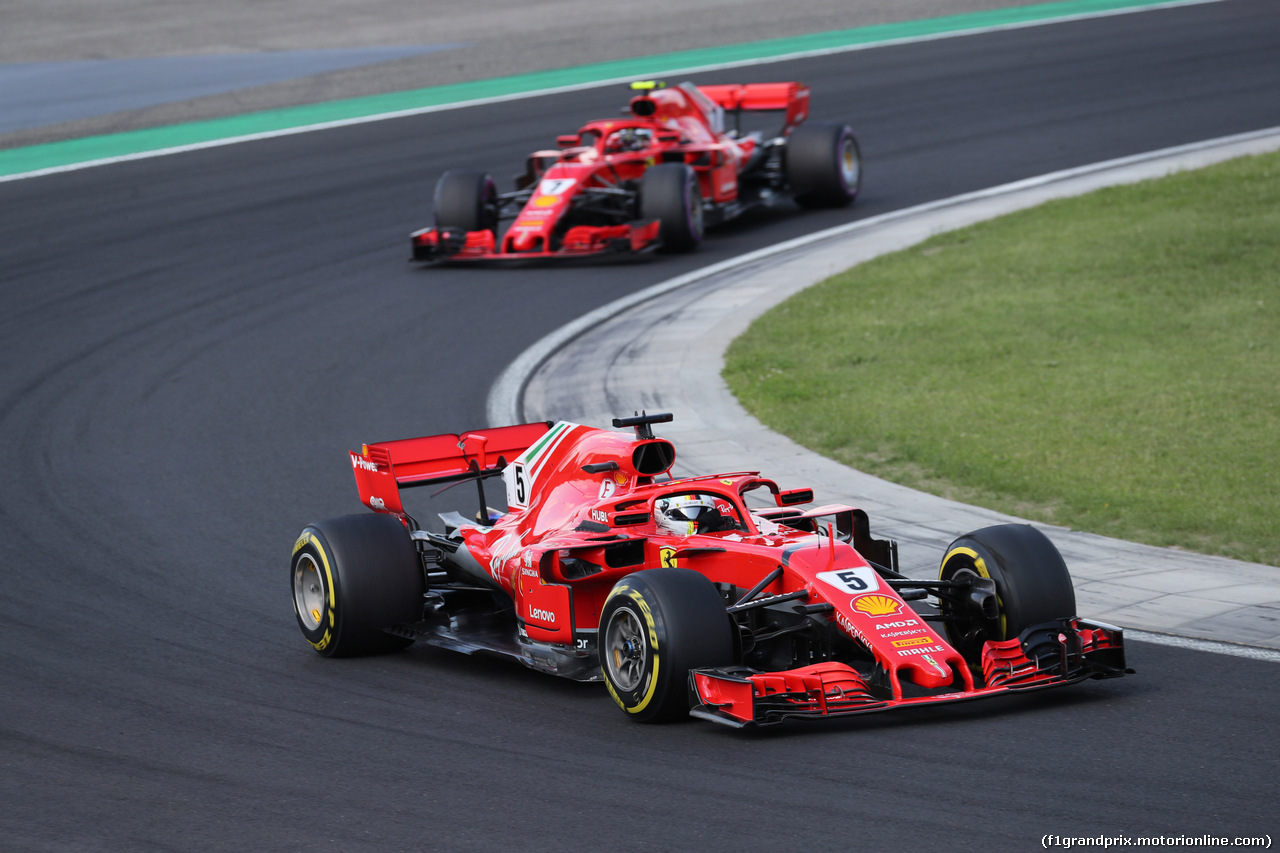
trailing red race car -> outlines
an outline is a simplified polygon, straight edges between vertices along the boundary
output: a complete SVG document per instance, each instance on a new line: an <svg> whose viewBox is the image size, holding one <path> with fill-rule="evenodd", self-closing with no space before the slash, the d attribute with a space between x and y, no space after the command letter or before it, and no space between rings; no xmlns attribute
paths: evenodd
<svg viewBox="0 0 1280 853"><path fill-rule="evenodd" d="M1058 550L1041 533L1026 525L991 526L959 538L945 551L937 578L909 578L898 572L895 542L872 538L866 513L845 505L800 509L814 499L811 489L783 489L752 471L671 480L675 449L651 430L671 415L640 416L613 421L636 434L565 423L536 423L367 445L350 456L362 502L375 511L307 525L294 544L291 571L296 618L307 640L322 655L352 655L399 648L416 639L460 652L504 655L540 671L584 681L603 680L618 705L635 721L669 720L688 714L737 727L778 723L788 717L836 716L981 698L1125 674L1122 631L1077 617L1072 582ZM401 505L402 488L468 481L480 487L481 511L469 519L456 512L442 514L443 532L422 529ZM503 513L485 507L482 480L501 475L509 507Z"/></svg>
<svg viewBox="0 0 1280 853"><path fill-rule="evenodd" d="M533 152L513 192L498 194L492 177L480 171L450 170L441 177L435 191L435 226L410 235L415 261L521 260L639 253L659 248L676 252L692 250L700 243L705 226L720 224L751 209L791 198L808 207L848 205L858 196L861 180L861 153L848 125L807 123L809 90L797 82L697 87L687 82L668 89L657 83L632 84L642 92L631 99L625 117L588 122L577 133L558 138L559 149ZM761 131L742 132L742 116L763 110L784 113L782 130L767 139ZM725 130L726 112L738 126Z"/></svg>

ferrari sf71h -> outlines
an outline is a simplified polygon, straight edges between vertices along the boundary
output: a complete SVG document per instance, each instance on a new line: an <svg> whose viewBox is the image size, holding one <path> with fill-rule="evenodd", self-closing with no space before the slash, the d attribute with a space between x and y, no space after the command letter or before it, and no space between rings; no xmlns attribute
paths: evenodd
<svg viewBox="0 0 1280 853"><path fill-rule="evenodd" d="M1077 617L1071 578L1057 549L1030 525L991 526L958 538L944 553L937 576L910 578L899 572L894 541L872 538L866 512L843 504L801 508L814 499L810 488L785 489L751 471L671 479L675 448L651 431L670 414L615 419L635 434L566 423L535 423L366 445L349 455L362 502L373 511L309 524L296 540L290 565L296 619L310 644L324 656L371 653L403 647L415 640L456 651L502 655L541 671L583 681L602 680L618 705L635 721L662 721L691 715L735 727L768 725L790 717L831 717L982 698L1125 674L1122 631ZM442 531L423 530L401 505L401 489L469 481L480 485L478 514L441 513ZM482 479L495 476L505 480L507 509L499 512L485 505Z"/></svg>
<svg viewBox="0 0 1280 853"><path fill-rule="evenodd" d="M667 89L656 83L634 84L642 93L632 98L622 118L591 121L574 134L558 137L559 149L533 152L513 192L498 193L492 177L481 171L447 170L435 189L435 226L411 234L413 258L420 261L520 260L642 253L658 248L679 253L697 247L705 228L788 198L808 207L848 205L857 197L861 180L861 158L855 135L847 125L807 123L809 90L797 82L783 83L701 86L686 83ZM768 139L761 131L742 132L743 112L772 111L783 113L783 128ZM739 126L725 129L726 113Z"/></svg>

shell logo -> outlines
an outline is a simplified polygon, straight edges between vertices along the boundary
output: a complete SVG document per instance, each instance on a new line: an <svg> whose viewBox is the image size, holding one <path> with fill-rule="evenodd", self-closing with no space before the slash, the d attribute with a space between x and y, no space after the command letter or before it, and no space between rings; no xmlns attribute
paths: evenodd
<svg viewBox="0 0 1280 853"><path fill-rule="evenodd" d="M853 609L874 616L883 616L898 613L902 604L896 599L883 595L865 595L855 599L852 603Z"/></svg>

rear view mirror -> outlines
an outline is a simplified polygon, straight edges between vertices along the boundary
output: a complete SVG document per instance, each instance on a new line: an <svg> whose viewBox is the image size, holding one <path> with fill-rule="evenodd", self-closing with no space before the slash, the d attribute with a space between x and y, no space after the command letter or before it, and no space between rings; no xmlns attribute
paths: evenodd
<svg viewBox="0 0 1280 853"><path fill-rule="evenodd" d="M777 504L780 506L790 506L808 503L814 501L814 494L812 489L792 489L780 491L777 497Z"/></svg>

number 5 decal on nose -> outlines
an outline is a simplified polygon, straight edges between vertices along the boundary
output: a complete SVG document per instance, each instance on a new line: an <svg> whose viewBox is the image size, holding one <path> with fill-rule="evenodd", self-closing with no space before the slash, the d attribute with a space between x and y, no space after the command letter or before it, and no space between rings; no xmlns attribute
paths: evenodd
<svg viewBox="0 0 1280 853"><path fill-rule="evenodd" d="M846 569L817 573L817 579L843 592L856 593L872 592L880 588L878 574L871 567L853 567Z"/></svg>

